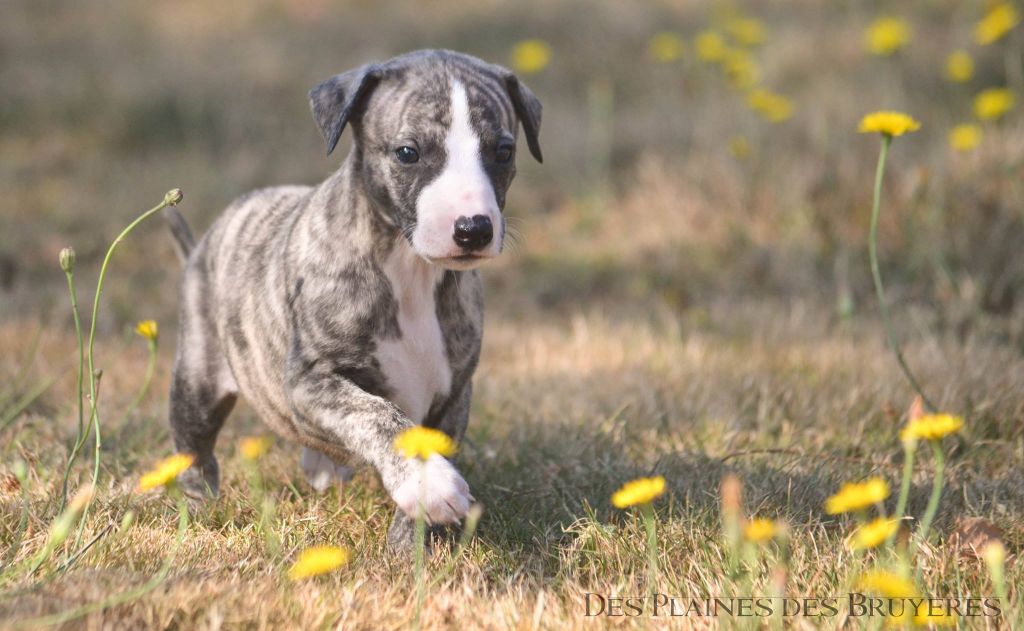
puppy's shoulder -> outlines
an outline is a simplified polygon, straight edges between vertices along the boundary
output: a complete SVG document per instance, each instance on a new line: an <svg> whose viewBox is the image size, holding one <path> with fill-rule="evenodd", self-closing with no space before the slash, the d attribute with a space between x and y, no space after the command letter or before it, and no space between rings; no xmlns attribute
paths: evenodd
<svg viewBox="0 0 1024 631"><path fill-rule="evenodd" d="M242 212L261 211L270 212L282 206L290 206L308 197L314 189L310 186L292 185L283 185L256 189L236 198L225 208L224 215Z"/></svg>
<svg viewBox="0 0 1024 631"><path fill-rule="evenodd" d="M215 221L208 234L210 240L216 241L226 237L233 241L257 227L270 228L276 224L275 220L286 216L309 196L313 189L306 186L276 186L251 191L232 200Z"/></svg>

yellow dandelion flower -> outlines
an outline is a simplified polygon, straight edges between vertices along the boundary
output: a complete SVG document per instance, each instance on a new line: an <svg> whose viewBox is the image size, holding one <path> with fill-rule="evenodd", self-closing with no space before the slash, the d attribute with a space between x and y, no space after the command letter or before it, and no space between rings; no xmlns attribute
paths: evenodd
<svg viewBox="0 0 1024 631"><path fill-rule="evenodd" d="M858 550L871 549L880 545L884 542L894 533L899 529L899 520L878 518L858 528L854 531L847 541L848 548L852 550Z"/></svg>
<svg viewBox="0 0 1024 631"><path fill-rule="evenodd" d="M754 89L747 96L748 106L770 122L783 122L792 116L794 107L791 99L765 89Z"/></svg>
<svg viewBox="0 0 1024 631"><path fill-rule="evenodd" d="M981 45L989 45L999 40L1012 30L1020 21L1020 16L1011 2L1001 2L992 7L984 17L976 23L974 33L975 41Z"/></svg>
<svg viewBox="0 0 1024 631"><path fill-rule="evenodd" d="M400 433L394 440L394 448L405 457L410 459L417 458L424 460L436 454L446 457L454 455L456 448L454 441L445 433L436 429L419 426L415 426Z"/></svg>
<svg viewBox="0 0 1024 631"><path fill-rule="evenodd" d="M965 152L973 150L980 144L983 134L981 127L974 124L961 124L956 126L950 131L948 140L951 147L958 151Z"/></svg>
<svg viewBox="0 0 1024 631"><path fill-rule="evenodd" d="M348 562L349 554L345 549L332 546L321 546L306 549L300 553L299 557L288 571L288 578L293 581L299 580L328 573L337 569Z"/></svg>
<svg viewBox="0 0 1024 631"><path fill-rule="evenodd" d="M906 442L918 439L933 441L939 440L948 435L960 431L964 425L963 418L946 414L933 414L911 419L901 433L901 439Z"/></svg>
<svg viewBox="0 0 1024 631"><path fill-rule="evenodd" d="M649 504L663 494L665 490L665 479L661 476L637 479L626 483L612 495L611 502L616 507L622 509L632 506Z"/></svg>
<svg viewBox="0 0 1024 631"><path fill-rule="evenodd" d="M889 495L890 491L888 483L883 478L875 477L859 483L845 483L837 493L827 499L825 506L826 512L830 514L836 514L863 510L886 499Z"/></svg>
<svg viewBox="0 0 1024 631"><path fill-rule="evenodd" d="M908 598L917 595L917 590L913 583L906 579L889 572L877 570L864 573L857 582L857 587L867 592L890 598Z"/></svg>
<svg viewBox="0 0 1024 631"><path fill-rule="evenodd" d="M946 77L951 81L959 83L967 82L973 77L974 71L974 63L972 58L968 52L961 49L953 52L948 55L946 60L945 71Z"/></svg>
<svg viewBox="0 0 1024 631"><path fill-rule="evenodd" d="M158 338L159 331L157 322L153 320L144 320L139 322L138 322L135 328L135 332L139 335L147 339L155 342Z"/></svg>
<svg viewBox="0 0 1024 631"><path fill-rule="evenodd" d="M543 70L550 62L552 55L552 49L548 43L539 39L530 39L519 42L513 47L510 58L510 63L515 70L522 74L532 74Z"/></svg>
<svg viewBox="0 0 1024 631"><path fill-rule="evenodd" d="M751 47L760 45L764 42L766 38L764 25L758 20L754 18L744 17L735 17L725 22L723 27L726 32L734 41L743 46Z"/></svg>
<svg viewBox="0 0 1024 631"><path fill-rule="evenodd" d="M908 44L911 37L911 30L908 24L902 19L891 17L883 17L875 20L864 33L865 45L868 51L875 55L886 56L893 54Z"/></svg>
<svg viewBox="0 0 1024 631"><path fill-rule="evenodd" d="M981 91L975 98L973 106L976 117L982 120L995 120L1000 118L1014 107L1015 103L1015 96L1010 90L1003 88L992 88Z"/></svg>
<svg viewBox="0 0 1024 631"><path fill-rule="evenodd" d="M753 58L747 51L740 49L730 49L721 61L722 68L729 79L732 86L738 89L745 89L755 86L758 80L758 68Z"/></svg>
<svg viewBox="0 0 1024 631"><path fill-rule="evenodd" d="M697 56L702 60L708 62L717 62L722 60L728 52L728 46L724 39L718 32L711 30L705 30L698 34L694 40L694 46Z"/></svg>
<svg viewBox="0 0 1024 631"><path fill-rule="evenodd" d="M892 111L878 111L866 115L861 119L858 129L859 133L880 133L888 137L900 136L910 132L917 131L921 125L919 121L904 113Z"/></svg>
<svg viewBox="0 0 1024 631"><path fill-rule="evenodd" d="M175 454L161 461L150 471L146 473L140 478L137 489L139 491L147 491L160 486L166 486L174 482L178 475L182 473L190 467L194 461L194 456L186 454Z"/></svg>
<svg viewBox="0 0 1024 631"><path fill-rule="evenodd" d="M781 532L781 527L779 523L773 520L761 518L757 518L749 521L744 527L744 535L745 539L753 543L764 543L776 537Z"/></svg>
<svg viewBox="0 0 1024 631"><path fill-rule="evenodd" d="M1000 567L1005 563L1006 555L1006 549L1000 541L996 540L992 540L984 545L981 552L981 556L989 567Z"/></svg>
<svg viewBox="0 0 1024 631"><path fill-rule="evenodd" d="M946 610L941 610L930 611L928 604L922 603L919 608L919 611L913 616L913 621L916 626L925 627L956 627L958 623L958 617L950 611Z"/></svg>
<svg viewBox="0 0 1024 631"><path fill-rule="evenodd" d="M242 439L239 444L239 449L243 457L247 460L253 461L257 460L267 453L274 440L269 436L250 436Z"/></svg>
<svg viewBox="0 0 1024 631"><path fill-rule="evenodd" d="M685 46L683 40L678 34L669 31L665 31L656 34L649 40L648 47L648 56L654 61L660 63L670 63L680 59L683 55Z"/></svg>

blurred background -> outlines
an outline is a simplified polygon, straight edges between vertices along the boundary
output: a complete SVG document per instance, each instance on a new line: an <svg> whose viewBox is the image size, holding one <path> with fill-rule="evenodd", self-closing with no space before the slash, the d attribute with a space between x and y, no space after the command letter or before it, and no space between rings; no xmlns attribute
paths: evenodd
<svg viewBox="0 0 1024 631"><path fill-rule="evenodd" d="M348 147L327 158L308 110L306 91L331 74L421 47L449 47L514 67L544 103L543 166L522 155L506 213L522 235L518 248L487 272L491 302L503 310L570 311L589 304L630 319L657 310L700 316L709 301L809 301L838 321L875 308L865 250L878 137L857 134L858 119L870 110L904 110L922 122L922 129L894 142L883 198L881 252L892 299L935 327L993 335L1022 349L1024 269L1024 125L1014 103L978 116L976 96L987 88L1021 89L1021 34L1012 4L937 0L874 2L736 2L523 0L518 2L262 0L148 2L33 0L4 2L0 36L0 319L71 326L57 252L68 244L77 249L84 304L106 247L122 227L175 186L186 192L182 209L199 234L233 197L259 187L287 183L314 184L336 168ZM163 225L154 219L137 230L116 255L100 331L125 331L142 316L173 322L179 270ZM987 11L1011 9L985 38L978 34Z"/></svg>
<svg viewBox="0 0 1024 631"><path fill-rule="evenodd" d="M319 183L343 161L350 138L329 158L309 112L306 91L333 74L422 47L451 48L511 66L544 103L541 166L522 151L505 211L518 243L483 271L488 303L484 349L474 381L473 419L459 465L486 508L476 561L445 600L444 624L463 624L504 608L506 621L561 605L564 628L578 627L577 592L622 593L620 578L642 565L642 535L607 503L623 480L659 473L671 484L659 533L672 549L666 563L686 593L730 593L717 587L720 480L727 471L743 477L747 514L784 519L793 526L792 594L845 593L846 557L838 557L846 531L821 505L843 481L900 474L905 454L895 434L914 395L887 348L866 251L880 135L857 133L860 118L874 110L899 109L921 122L920 130L893 140L884 182L879 242L883 278L907 362L940 409L966 417L965 437L948 438L948 482L936 530L949 533L967 518L997 525L1017 558L1024 547L1024 111L1021 2L930 0L558 0L478 1L312 0L0 0L0 507L0 547L16 535L20 501L8 465L23 459L31 468L32 533L40 546L76 432L76 341L59 250L74 246L80 306L87 326L99 264L119 230L177 186L184 190L183 212L200 235L232 199L260 186ZM201 628L200 623L295 628L323 627L341 602L371 629L402 628L405 575L383 550L390 508L370 471L340 494L313 496L299 479L298 451L282 443L263 464L288 551L319 542L353 542L359 579L281 590L278 557L261 552L247 464L235 448L240 438L267 431L243 404L220 436L223 501L196 523L180 563L183 580L117 612L119 626ZM181 273L162 219L142 223L117 250L106 281L98 322L97 365L104 369L101 500L89 518L84 540L95 541L136 510L138 522L94 547L67 577L0 601L0 616L85 604L147 580L172 544L173 508L159 496L133 493L137 475L172 447L164 421ZM935 594L989 594L976 565L957 564L942 549L921 558ZM929 464L920 459L908 509L921 516L930 492ZM160 324L159 351L133 333L137 321L152 318ZM89 442L70 479L77 489L94 465Z"/></svg>

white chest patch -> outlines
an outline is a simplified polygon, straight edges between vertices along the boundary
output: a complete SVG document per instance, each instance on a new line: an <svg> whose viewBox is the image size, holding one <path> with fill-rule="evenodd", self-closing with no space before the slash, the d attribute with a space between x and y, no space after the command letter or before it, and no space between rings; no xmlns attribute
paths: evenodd
<svg viewBox="0 0 1024 631"><path fill-rule="evenodd" d="M414 423L423 423L435 397L447 395L451 387L451 372L440 325L436 314L435 291L444 271L422 260L402 238L385 261L384 271L390 282L398 307L398 322L402 337L395 339L378 339L375 355L393 393L393 402L400 407Z"/></svg>

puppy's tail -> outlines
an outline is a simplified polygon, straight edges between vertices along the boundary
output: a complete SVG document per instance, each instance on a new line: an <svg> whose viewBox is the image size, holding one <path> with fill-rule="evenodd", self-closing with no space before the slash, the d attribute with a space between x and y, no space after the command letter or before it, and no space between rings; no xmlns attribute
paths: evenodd
<svg viewBox="0 0 1024 631"><path fill-rule="evenodd" d="M174 206L167 206L162 212L170 230L175 242L175 250L180 261L184 264L195 247L195 240L191 230L187 222L181 213Z"/></svg>

